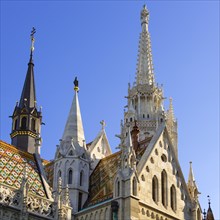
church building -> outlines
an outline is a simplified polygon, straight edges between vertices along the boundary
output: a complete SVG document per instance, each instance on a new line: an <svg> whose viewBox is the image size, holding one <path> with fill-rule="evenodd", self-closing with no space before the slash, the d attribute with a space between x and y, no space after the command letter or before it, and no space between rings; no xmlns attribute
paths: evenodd
<svg viewBox="0 0 220 220"><path fill-rule="evenodd" d="M120 140L117 152L112 153L105 129L105 122L101 120L101 128L93 142L87 143L85 138L83 124L83 115L81 115L78 92L80 84L76 76L74 83L74 88L72 104L63 131L62 138L56 147L54 158L50 161L43 159L40 154L41 142L42 109L38 107L35 87L34 72L34 39L35 29L33 28L31 35L31 48L27 71L21 95L12 113L11 143L0 141L0 220L138 220L214 220L210 203L206 214L202 210L198 197L200 193L196 183L191 162L190 161L188 180L184 176L178 158L178 136L177 121L175 117L172 99L169 100L169 109L165 111L163 103L164 99L163 90L156 82L153 65L150 35L149 30L149 12L145 5L141 10L140 17L141 28L138 52L137 70L133 84L129 84L126 96L127 102L124 118L121 122L120 132L117 136Z"/></svg>

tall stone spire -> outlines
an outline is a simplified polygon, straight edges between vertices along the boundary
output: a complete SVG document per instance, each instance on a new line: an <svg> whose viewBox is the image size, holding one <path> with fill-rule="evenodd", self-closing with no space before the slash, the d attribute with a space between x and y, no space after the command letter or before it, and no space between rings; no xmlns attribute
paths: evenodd
<svg viewBox="0 0 220 220"><path fill-rule="evenodd" d="M188 185L194 186L195 184L195 180L192 167L192 162L190 162L190 166L188 180Z"/></svg>
<svg viewBox="0 0 220 220"><path fill-rule="evenodd" d="M78 143L81 147L85 145L84 144L85 139L83 126L80 108L78 97L78 90L79 92L78 82L77 78L75 78L74 83L75 87L74 88L75 92L71 107L67 120L65 128L62 139L63 140L73 139L73 142L78 142Z"/></svg>
<svg viewBox="0 0 220 220"><path fill-rule="evenodd" d="M166 122L168 131L172 142L175 150L176 155L178 158L178 141L177 124L177 120L175 118L174 114L173 101L171 97L169 100L170 101L169 108L166 114Z"/></svg>
<svg viewBox="0 0 220 220"><path fill-rule="evenodd" d="M155 82L153 68L151 48L150 35L148 30L149 18L149 13L145 5L144 6L141 11L141 30L139 43L138 58L136 77L136 81L134 82L132 86L128 85L128 90L126 110L124 112L124 121L125 125L123 130L124 136L128 131L129 125L132 131L135 124L136 124L140 131L138 135L138 141L144 143L144 141L154 134L157 129L165 120L165 114L163 106L163 100L164 100L162 88L158 86ZM138 146L138 143L135 144Z"/></svg>
<svg viewBox="0 0 220 220"><path fill-rule="evenodd" d="M24 151L31 153L35 153L35 138L40 135L42 118L41 111L37 111L36 93L35 89L34 70L33 55L35 38L34 37L35 32L36 32L34 27L31 33L31 44L30 59L28 64L28 68L23 88L20 99L20 102L16 104L12 117L13 122L12 125L12 134L11 132L12 145L14 145L18 148Z"/></svg>
<svg viewBox="0 0 220 220"><path fill-rule="evenodd" d="M136 83L137 85L142 84L154 85L154 77L153 66L152 57L151 46L150 35L148 30L149 18L149 12L146 7L145 4L141 12L141 20L142 32L140 33L139 48L138 59L136 77Z"/></svg>
<svg viewBox="0 0 220 220"><path fill-rule="evenodd" d="M199 193L197 185L196 185L194 176L192 166L192 162L190 162L190 166L188 180L187 186L188 186L189 193L190 195L193 200L197 200L198 199L198 195Z"/></svg>

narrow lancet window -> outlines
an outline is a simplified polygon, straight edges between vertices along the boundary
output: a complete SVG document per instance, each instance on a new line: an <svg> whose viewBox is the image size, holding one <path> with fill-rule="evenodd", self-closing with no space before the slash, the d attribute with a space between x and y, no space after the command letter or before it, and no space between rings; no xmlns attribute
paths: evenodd
<svg viewBox="0 0 220 220"><path fill-rule="evenodd" d="M161 195L162 203L166 208L167 204L167 175L165 170L163 170L161 174Z"/></svg>
<svg viewBox="0 0 220 220"><path fill-rule="evenodd" d="M83 184L83 169L80 173L80 186L84 185Z"/></svg>
<svg viewBox="0 0 220 220"><path fill-rule="evenodd" d="M175 203L177 203L176 198L176 190L174 185L172 185L170 189L170 205L173 211L176 211L177 204Z"/></svg>
<svg viewBox="0 0 220 220"><path fill-rule="evenodd" d="M72 169L70 169L68 173L68 184L72 184L73 174Z"/></svg>
<svg viewBox="0 0 220 220"><path fill-rule="evenodd" d="M24 116L21 120L21 129L26 129L27 125L27 118L25 117Z"/></svg>
<svg viewBox="0 0 220 220"><path fill-rule="evenodd" d="M152 180L152 197L153 201L157 203L158 201L158 180L156 176L154 176Z"/></svg>
<svg viewBox="0 0 220 220"><path fill-rule="evenodd" d="M36 132L36 127L35 129L36 123L36 122L34 118L32 118L31 121L31 130L35 132Z"/></svg>

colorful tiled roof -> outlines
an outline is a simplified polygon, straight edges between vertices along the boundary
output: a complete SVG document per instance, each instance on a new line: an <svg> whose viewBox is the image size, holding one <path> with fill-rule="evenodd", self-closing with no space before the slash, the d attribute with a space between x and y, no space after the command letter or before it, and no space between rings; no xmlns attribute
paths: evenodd
<svg viewBox="0 0 220 220"><path fill-rule="evenodd" d="M113 182L115 178L119 165L118 163L120 162L121 151L119 151L104 158L100 160L92 174L91 173L90 177L89 198L85 206L91 206L109 199L114 197L113 196L113 187L114 183ZM136 155L138 159L140 159L144 153L152 137L152 136L148 138L147 138L139 143L139 147L136 152Z"/></svg>
<svg viewBox="0 0 220 220"><path fill-rule="evenodd" d="M25 172L27 177L29 186L29 190L33 193L40 196L46 197L45 191L40 177L39 174L38 168L34 157L32 154L19 150L13 146L4 142L0 140L0 183L2 183L18 189L20 188L24 174ZM45 164L48 161L44 161Z"/></svg>
<svg viewBox="0 0 220 220"><path fill-rule="evenodd" d="M88 201L87 206L90 206L106 200L113 197L113 183L118 167L118 163L120 160L121 151L119 151L104 158L100 160L100 161L91 175L90 178L89 200Z"/></svg>
<svg viewBox="0 0 220 220"><path fill-rule="evenodd" d="M53 183L54 171L54 161L51 161L47 163L44 167L46 174L47 180L50 187L53 187Z"/></svg>

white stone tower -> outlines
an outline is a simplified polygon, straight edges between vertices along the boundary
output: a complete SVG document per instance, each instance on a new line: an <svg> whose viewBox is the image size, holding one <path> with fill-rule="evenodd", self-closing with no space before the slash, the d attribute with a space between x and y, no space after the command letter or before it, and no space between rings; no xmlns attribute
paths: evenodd
<svg viewBox="0 0 220 220"><path fill-rule="evenodd" d="M80 210L88 197L89 178L90 162L90 158L85 146L85 138L80 109L78 97L78 90L79 92L78 81L76 77L74 83L75 87L74 88L75 92L70 111L67 120L62 139L61 139L56 152L54 166L54 177L53 190L55 194L57 190L60 176L62 180L62 188L64 189L68 186L69 192L70 202L74 213Z"/></svg>
<svg viewBox="0 0 220 220"><path fill-rule="evenodd" d="M142 30L140 34L137 68L136 75L136 79L133 85L134 86L128 85L127 108L124 113L124 125L123 134L126 135L128 134L128 127L130 127L132 135L134 128L134 126L138 128L138 141L142 146L148 138L153 136L161 123L166 123L169 129L169 133L171 137L177 155L177 124L174 116L172 103L171 101L170 108L166 114L163 106L163 101L164 99L162 87L160 87L155 83L154 70L153 66L151 46L150 35L148 30L149 20L149 13L145 5L141 12L141 18L140 16ZM138 146L135 146L135 150L137 150ZM134 146L135 144L133 139Z"/></svg>

